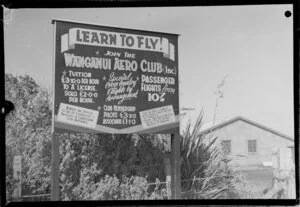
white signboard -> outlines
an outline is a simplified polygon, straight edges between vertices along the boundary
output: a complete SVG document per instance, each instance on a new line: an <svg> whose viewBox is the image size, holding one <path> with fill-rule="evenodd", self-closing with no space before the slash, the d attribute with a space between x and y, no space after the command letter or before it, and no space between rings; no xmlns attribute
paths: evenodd
<svg viewBox="0 0 300 207"><path fill-rule="evenodd" d="M79 126L90 128L95 128L96 126L97 121L99 113L99 111L95 110L88 109L80 107L67 104L61 103L59 108L58 117L58 121L74 125Z"/></svg>
<svg viewBox="0 0 300 207"><path fill-rule="evenodd" d="M175 120L175 116L172 104L167 106L165 106L147 110L143 111L140 112L140 114L142 125L145 128L149 128L158 126L174 122Z"/></svg>

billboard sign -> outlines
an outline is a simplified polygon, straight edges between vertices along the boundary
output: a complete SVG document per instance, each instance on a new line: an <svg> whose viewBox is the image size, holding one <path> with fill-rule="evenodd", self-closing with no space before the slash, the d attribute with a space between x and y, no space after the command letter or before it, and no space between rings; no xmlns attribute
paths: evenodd
<svg viewBox="0 0 300 207"><path fill-rule="evenodd" d="M54 131L64 129L82 132L126 134L131 133L179 133L178 59L178 35L172 34L103 26L59 20L54 20L55 35L54 68Z"/></svg>

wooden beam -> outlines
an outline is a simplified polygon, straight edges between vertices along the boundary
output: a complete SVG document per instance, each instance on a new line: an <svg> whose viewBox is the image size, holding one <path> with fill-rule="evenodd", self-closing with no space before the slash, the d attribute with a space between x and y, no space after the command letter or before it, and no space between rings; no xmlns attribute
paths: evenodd
<svg viewBox="0 0 300 207"><path fill-rule="evenodd" d="M52 139L51 158L51 200L54 201L59 201L59 160L60 162L59 155L59 141L58 134L52 134Z"/></svg>
<svg viewBox="0 0 300 207"><path fill-rule="evenodd" d="M164 169L166 177L166 185L167 195L168 199L171 199L171 154L167 153L166 153L164 157Z"/></svg>
<svg viewBox="0 0 300 207"><path fill-rule="evenodd" d="M172 134L171 139L171 198L174 199L181 199L181 173L180 154L180 135L178 134Z"/></svg>

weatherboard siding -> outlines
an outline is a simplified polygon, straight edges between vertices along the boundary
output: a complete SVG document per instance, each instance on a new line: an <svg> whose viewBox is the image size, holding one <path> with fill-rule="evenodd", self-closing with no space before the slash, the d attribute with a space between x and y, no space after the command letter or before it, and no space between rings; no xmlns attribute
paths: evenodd
<svg viewBox="0 0 300 207"><path fill-rule="evenodd" d="M231 140L231 153L227 156L232 159L231 164L235 166L240 167L263 166L263 162L272 162L272 148L279 147L291 146L294 144L293 141L289 140L271 132L263 129L254 125L248 123L242 120L237 120L227 125L219 127L213 131L213 136L218 138L216 144L221 150L221 140ZM257 145L257 153L248 153L248 140L252 140L256 140ZM207 133L206 137L210 135Z"/></svg>

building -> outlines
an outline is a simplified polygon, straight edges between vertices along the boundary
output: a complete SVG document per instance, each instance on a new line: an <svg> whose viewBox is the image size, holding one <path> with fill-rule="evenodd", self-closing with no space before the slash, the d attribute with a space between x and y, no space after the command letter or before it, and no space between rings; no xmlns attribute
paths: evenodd
<svg viewBox="0 0 300 207"><path fill-rule="evenodd" d="M232 119L215 124L213 127L201 127L200 134L204 135L206 140L213 139L210 137L218 137L216 143L218 147L222 150L225 156L232 160L230 163L234 167L243 169L245 168L254 167L272 166L272 149L279 147L294 147L294 140L290 137L267 127L245 118L240 116L239 116Z"/></svg>

